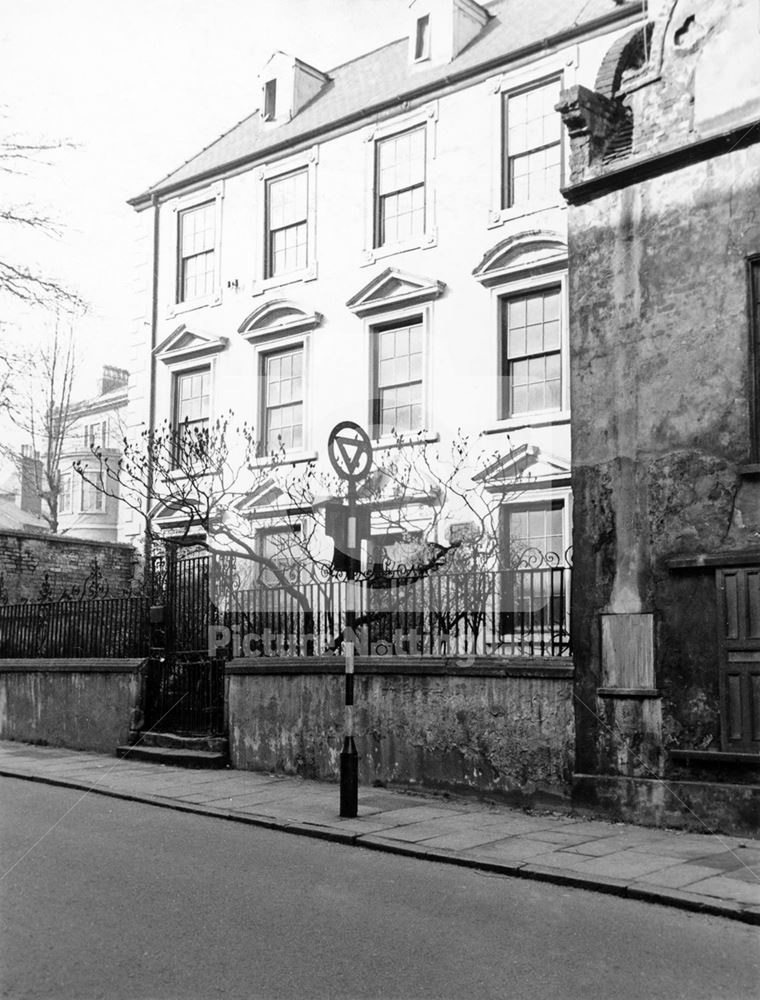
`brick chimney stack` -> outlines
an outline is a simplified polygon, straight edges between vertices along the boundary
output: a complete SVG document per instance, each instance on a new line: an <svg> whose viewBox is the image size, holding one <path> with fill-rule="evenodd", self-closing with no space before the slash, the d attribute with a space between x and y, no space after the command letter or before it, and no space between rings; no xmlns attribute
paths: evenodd
<svg viewBox="0 0 760 1000"><path fill-rule="evenodd" d="M38 453L33 453L31 445L22 445L21 450L20 473L20 498L19 505L21 510L41 516L41 500L37 488L41 478L42 466Z"/></svg>
<svg viewBox="0 0 760 1000"><path fill-rule="evenodd" d="M100 395L103 395L113 390L127 385L129 378L129 371L124 369L119 368L112 366L104 365L100 386Z"/></svg>

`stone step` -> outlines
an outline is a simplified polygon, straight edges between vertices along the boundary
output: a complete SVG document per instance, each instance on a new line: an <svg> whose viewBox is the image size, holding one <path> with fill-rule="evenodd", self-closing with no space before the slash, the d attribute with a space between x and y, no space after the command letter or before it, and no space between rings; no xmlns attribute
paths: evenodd
<svg viewBox="0 0 760 1000"><path fill-rule="evenodd" d="M192 736L147 730L140 733L135 741L142 747L159 747L173 749L194 750L227 753L228 749L228 741L225 737L205 735Z"/></svg>
<svg viewBox="0 0 760 1000"><path fill-rule="evenodd" d="M218 769L228 767L228 756L226 752L192 749L130 745L117 746L117 755L122 758L178 767Z"/></svg>

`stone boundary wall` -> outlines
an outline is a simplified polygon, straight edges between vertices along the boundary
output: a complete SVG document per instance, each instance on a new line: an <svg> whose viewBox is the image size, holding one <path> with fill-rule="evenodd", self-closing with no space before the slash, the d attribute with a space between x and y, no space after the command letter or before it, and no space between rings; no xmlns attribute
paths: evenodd
<svg viewBox="0 0 760 1000"><path fill-rule="evenodd" d="M91 660L87 659L0 660L0 739L11 740L114 754L118 744L128 743L133 710L139 703L142 681L147 661L142 659Z"/></svg>
<svg viewBox="0 0 760 1000"><path fill-rule="evenodd" d="M580 812L588 811L595 816L601 815L610 821L682 829L702 834L720 833L758 838L760 831L760 785L737 784L702 781L664 780L629 777L577 774L573 776L572 805Z"/></svg>
<svg viewBox="0 0 760 1000"><path fill-rule="evenodd" d="M0 534L0 571L3 589L0 599L12 604L25 600L36 601L47 572L54 600L60 593L73 587L82 587L91 572L93 560L97 559L99 570L112 596L118 596L132 583L137 554L131 545L70 538L64 535L44 535L4 529Z"/></svg>
<svg viewBox="0 0 760 1000"><path fill-rule="evenodd" d="M574 735L572 692L573 665L566 659L510 659L509 664L477 659L471 667L458 667L455 661L393 657L383 658L357 657L355 687L355 739L359 756L359 779L364 786L376 784L485 795L519 805L560 804L568 800L573 769ZM238 659L226 666L230 759L234 768L271 771L325 780L337 780L344 732L343 660L337 656L308 660Z"/></svg>

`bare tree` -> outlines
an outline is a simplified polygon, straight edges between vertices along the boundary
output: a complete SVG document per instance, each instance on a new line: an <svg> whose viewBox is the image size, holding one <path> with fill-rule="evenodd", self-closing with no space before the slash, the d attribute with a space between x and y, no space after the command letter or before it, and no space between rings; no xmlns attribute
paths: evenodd
<svg viewBox="0 0 760 1000"><path fill-rule="evenodd" d="M0 352L0 414L8 412L11 408L15 385L21 368L22 362L19 352L9 347L4 347Z"/></svg>
<svg viewBox="0 0 760 1000"><path fill-rule="evenodd" d="M251 425L236 422L232 413L205 427L163 425L134 442L124 441L122 458L114 460L95 447L96 467L81 462L76 469L91 486L133 508L144 520L148 539L180 548L200 548L217 556L236 557L244 566L238 573L238 592L275 588L308 616L318 607L329 613L339 599L341 578L326 531L330 508L345 497L346 483L312 463L289 464L285 452L274 453L262 462L258 437ZM500 566L498 525L504 494L485 491L479 479L504 458L498 452L483 450L479 439L459 433L446 448L430 442L423 434L397 437L394 445L376 452L373 471L358 491L358 507L371 515L372 533L381 543L377 552L370 537L365 570L359 574L368 599L357 625L390 621L389 609L441 571L458 577L446 583L449 606L438 606L445 596L428 585L424 594L441 632L462 621L475 636L485 620L484 602L493 598L494 571Z"/></svg>
<svg viewBox="0 0 760 1000"><path fill-rule="evenodd" d="M59 500L62 486L61 459L74 419L71 402L75 363L75 350L73 328L64 334L60 329L61 319L57 318L52 337L38 349L26 352L20 359L20 372L10 395L9 414L16 426L23 432L27 447L21 453L5 448L4 452L12 458L20 474L32 478L32 489L41 502L41 514L54 534L58 531Z"/></svg>
<svg viewBox="0 0 760 1000"><path fill-rule="evenodd" d="M542 552L508 542L501 530L503 507L524 495L526 483L519 471L521 454L483 449L482 438L458 432L453 441L440 445L422 433L396 437L394 445L376 450L372 471L357 492L358 507L363 516L365 566L360 570L356 626L368 648L381 641L388 648L434 652L444 644L448 652L470 656L505 647L530 650L535 640L559 648L565 640L561 558L545 565ZM291 463L283 450L262 458L259 437L252 426L228 414L205 426L163 424L134 441L124 440L122 458L114 459L95 446L92 459L74 467L93 488L131 507L144 521L148 552L188 550L200 549L216 557L209 564L219 586L211 600L225 622L239 622L239 632L261 637L272 620L290 636L288 649L337 649L343 640L346 572L336 563L329 530L330 514L346 494L346 483L315 463ZM301 621L299 636L293 637L293 621Z"/></svg>
<svg viewBox="0 0 760 1000"><path fill-rule="evenodd" d="M84 309L84 304L77 294L53 278L44 275L22 261L9 259L4 253L0 258L0 291L12 299L24 305L63 306L76 309ZM36 166L52 166L52 155L64 149L73 149L72 143L64 142L29 141L15 135L0 136L0 173L10 177L24 177ZM11 229L24 232L36 232L53 237L60 236L60 228L52 218L27 203L0 203L0 222Z"/></svg>

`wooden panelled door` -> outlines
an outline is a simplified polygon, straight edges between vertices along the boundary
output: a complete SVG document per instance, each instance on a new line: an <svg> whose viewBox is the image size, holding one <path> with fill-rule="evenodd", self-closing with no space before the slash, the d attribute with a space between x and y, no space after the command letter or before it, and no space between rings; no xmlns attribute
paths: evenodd
<svg viewBox="0 0 760 1000"><path fill-rule="evenodd" d="M716 573L718 608L720 664L719 685L722 741L722 750L736 752L760 754L760 566L718 569Z"/></svg>

